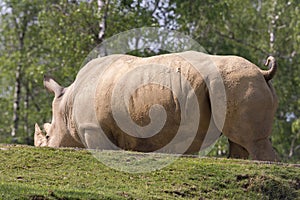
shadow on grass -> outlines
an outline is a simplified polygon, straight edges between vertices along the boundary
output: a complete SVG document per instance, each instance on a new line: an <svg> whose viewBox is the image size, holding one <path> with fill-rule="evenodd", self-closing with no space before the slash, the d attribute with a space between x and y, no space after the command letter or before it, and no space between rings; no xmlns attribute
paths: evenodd
<svg viewBox="0 0 300 200"><path fill-rule="evenodd" d="M42 188L37 188L39 189L32 187L23 185L11 184L7 183L9 184L1 184L0 187L0 199L16 199L16 195L18 200L74 200L87 199L91 200L96 199L111 199L111 198L104 195L100 195L92 192L84 191L64 191L57 189L54 190Z"/></svg>

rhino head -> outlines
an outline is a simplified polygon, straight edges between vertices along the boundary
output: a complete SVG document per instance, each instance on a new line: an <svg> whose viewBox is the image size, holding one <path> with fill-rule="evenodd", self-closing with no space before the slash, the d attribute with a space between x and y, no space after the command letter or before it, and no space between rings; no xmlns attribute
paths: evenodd
<svg viewBox="0 0 300 200"><path fill-rule="evenodd" d="M45 76L44 79L44 85L46 89L50 92L54 94L54 98L52 104L52 120L51 124L46 122L44 125L44 130L46 134L44 135L38 124L35 125L34 144L36 146L61 147L84 147L77 134L77 132L72 124L74 124L71 114L72 112L72 107L70 99L71 93L70 87L65 88L59 85L53 78Z"/></svg>

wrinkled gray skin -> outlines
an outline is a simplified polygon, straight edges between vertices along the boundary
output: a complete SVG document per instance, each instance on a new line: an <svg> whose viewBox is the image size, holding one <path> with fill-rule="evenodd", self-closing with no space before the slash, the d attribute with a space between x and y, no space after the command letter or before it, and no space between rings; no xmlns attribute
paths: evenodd
<svg viewBox="0 0 300 200"><path fill-rule="evenodd" d="M62 87L50 77L43 78L46 89L55 94L52 106L52 122L44 124L45 135L36 123L34 141L35 146L96 148L105 149L116 149L115 145L119 147L123 149L146 152L152 152L167 144L173 137L173 133L180 122L180 118L178 114L177 100L169 90L153 85L139 90L133 95L130 109L132 121L141 126L149 124L149 106L159 104L165 107L167 115L171 120L167 120L164 128L159 136L147 139L132 138L119 129L113 118L110 106L114 84L122 74L127 73L130 68L155 62L173 67L190 81L196 92L201 114L197 136L191 146L185 153L194 153L199 151L207 131L211 115L210 101L208 91L203 78L195 72L190 64L180 58L180 55L187 55L196 60L198 56L208 58L216 65L220 72L224 82L227 100L227 106L225 123L221 131L229 140L230 148L230 157L237 158L251 158L257 160L267 160L274 161L278 160L269 139L274 115L277 108L277 97L274 89L270 82L276 71L277 67L274 57L269 57L266 65L270 64L270 70L262 70L250 62L240 57L232 56L214 56L196 52L186 52L179 54L171 54L146 58L141 58L125 55L114 55L96 59L87 64L78 74L74 83L66 88ZM101 137L96 130L100 126L105 133L106 138ZM139 101L138 96L143 96L143 101ZM142 78L148 76L147 74L140 74ZM118 103L124 104L121 98ZM81 124L88 124L82 127Z"/></svg>

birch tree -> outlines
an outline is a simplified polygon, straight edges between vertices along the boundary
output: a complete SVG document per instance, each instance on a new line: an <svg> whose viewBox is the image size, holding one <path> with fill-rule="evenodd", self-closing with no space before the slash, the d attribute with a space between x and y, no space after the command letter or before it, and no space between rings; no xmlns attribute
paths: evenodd
<svg viewBox="0 0 300 200"><path fill-rule="evenodd" d="M97 0L98 8L98 14L101 16L99 24L99 32L98 37L99 41L103 41L105 35L106 25L107 11L108 13L109 0L104 1L102 0Z"/></svg>

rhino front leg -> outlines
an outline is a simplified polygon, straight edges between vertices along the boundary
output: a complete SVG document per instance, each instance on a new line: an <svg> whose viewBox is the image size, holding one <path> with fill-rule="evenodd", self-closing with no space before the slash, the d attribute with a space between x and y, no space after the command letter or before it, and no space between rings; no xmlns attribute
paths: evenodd
<svg viewBox="0 0 300 200"><path fill-rule="evenodd" d="M233 142L229 139L228 138L229 146L229 158L246 159L248 159L249 155L248 151L245 148L238 144Z"/></svg>
<svg viewBox="0 0 300 200"><path fill-rule="evenodd" d="M79 133L80 134L84 144L85 144L86 148L90 149L107 150L115 150L119 149L118 147L114 145L112 141L111 142L102 129L94 125L89 124L85 124L85 125L80 126Z"/></svg>

